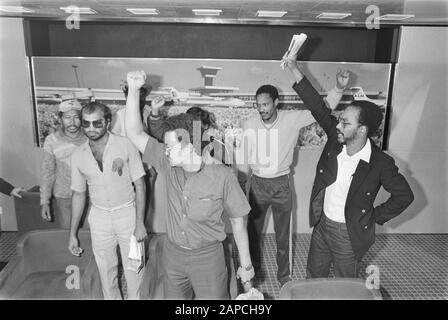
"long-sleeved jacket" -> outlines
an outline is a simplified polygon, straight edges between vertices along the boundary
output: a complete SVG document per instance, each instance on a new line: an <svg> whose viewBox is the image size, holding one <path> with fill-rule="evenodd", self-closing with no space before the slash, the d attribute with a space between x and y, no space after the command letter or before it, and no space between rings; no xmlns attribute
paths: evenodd
<svg viewBox="0 0 448 320"><path fill-rule="evenodd" d="M14 188L15 187L8 182L1 178L0 179L0 192L5 194L9 196Z"/></svg>
<svg viewBox="0 0 448 320"><path fill-rule="evenodd" d="M370 163L360 160L352 179L345 206L345 218L349 236L356 258L360 260L374 242L375 236L375 222L381 225L403 212L412 202L414 198L412 190L404 177L399 173L393 158L382 151L372 143ZM342 150L342 145L338 142L336 127L338 123L337 119L333 116L321 97L305 77L299 83L295 83L293 87L319 124L326 132L328 140L324 148L316 168L316 175L311 194L309 214L310 226L314 226L318 223L322 213L326 188L336 181L338 167L337 156ZM390 194L389 200L374 208L374 201L381 186Z"/></svg>

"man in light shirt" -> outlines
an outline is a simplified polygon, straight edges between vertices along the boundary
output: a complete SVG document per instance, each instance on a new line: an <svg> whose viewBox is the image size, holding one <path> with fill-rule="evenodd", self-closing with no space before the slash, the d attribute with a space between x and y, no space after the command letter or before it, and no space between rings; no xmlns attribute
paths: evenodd
<svg viewBox="0 0 448 320"><path fill-rule="evenodd" d="M135 236L138 241L143 241L146 236L146 230L144 224L145 195L144 172L139 152L127 138L118 136L108 132L111 119L111 113L109 108L101 103L91 102L82 109L82 120L81 124L88 141L77 148L72 155L72 216L70 233L69 248L72 254L79 256L82 252L77 237L77 232L85 201L86 188L88 184L91 203L92 204L88 219L91 232L93 253L99 270L103 293L105 299L121 299L118 283L118 260L116 248L119 245L127 287L128 299L140 299L139 289L144 269L138 273L131 271L127 268L131 234Z"/></svg>
<svg viewBox="0 0 448 320"><path fill-rule="evenodd" d="M333 264L335 277L358 278L360 261L375 240L375 223L383 224L403 212L412 202L414 198L412 190L406 180L398 171L393 158L379 149L369 138L375 134L382 121L382 112L378 106L369 101L353 101L344 111L339 121L333 116L321 97L299 70L296 61L289 60L287 66L295 80L293 87L325 132L328 139L318 163L311 196L310 209L310 224L313 228L307 264L307 278L328 277L331 264ZM374 207L374 201L381 186L392 195L386 202Z"/></svg>
<svg viewBox="0 0 448 320"><path fill-rule="evenodd" d="M243 189L246 190L246 183L250 172L249 200L251 207L248 224L249 240L253 261L256 271L261 266L261 235L267 211L270 206L272 211L277 248L277 278L281 286L290 281L289 254L289 235L292 206L292 195L289 175L295 149L299 135L300 129L316 121L308 110L278 111L279 97L277 89L271 85L263 85L257 90L255 106L260 114L248 119L243 124L243 134L237 162L239 170L239 179ZM341 99L343 90L347 84L348 78L340 76L337 83L337 87L331 90L326 99L331 108L335 108Z"/></svg>
<svg viewBox="0 0 448 320"><path fill-rule="evenodd" d="M86 142L87 138L83 133L81 129L81 104L75 99L62 101L58 108L58 115L61 122L61 127L55 132L46 137L43 148L44 152L40 174L40 193L41 215L42 219L49 221L53 221L61 228L66 229L70 229L71 209L71 166L70 161L72 153L78 146ZM54 208L52 216L50 207Z"/></svg>

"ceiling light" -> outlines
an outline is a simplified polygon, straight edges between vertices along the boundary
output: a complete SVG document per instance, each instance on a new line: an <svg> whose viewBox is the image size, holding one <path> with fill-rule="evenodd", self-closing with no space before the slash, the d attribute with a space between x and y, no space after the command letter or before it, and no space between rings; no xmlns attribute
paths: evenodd
<svg viewBox="0 0 448 320"><path fill-rule="evenodd" d="M288 12L286 11L274 11L258 10L257 12L257 16L260 17L282 17Z"/></svg>
<svg viewBox="0 0 448 320"><path fill-rule="evenodd" d="M202 15L211 16L218 16L221 14L222 10L220 9L192 9L192 10L196 16L197 15L204 16Z"/></svg>
<svg viewBox="0 0 448 320"><path fill-rule="evenodd" d="M151 8L126 8L126 10L136 15L159 15L160 13L157 9Z"/></svg>
<svg viewBox="0 0 448 320"><path fill-rule="evenodd" d="M11 13L32 13L35 11L21 6L0 6L0 11Z"/></svg>
<svg viewBox="0 0 448 320"><path fill-rule="evenodd" d="M320 14L315 18L318 19L337 19L337 20L346 18L347 17L353 15L350 13L336 13L324 12Z"/></svg>
<svg viewBox="0 0 448 320"><path fill-rule="evenodd" d="M88 7L79 7L72 5L73 6L61 7L59 8L69 14L75 13L84 14L96 14L98 13L94 10Z"/></svg>
<svg viewBox="0 0 448 320"><path fill-rule="evenodd" d="M415 17L413 14L388 14L381 16L377 19L382 21L393 20L402 20Z"/></svg>

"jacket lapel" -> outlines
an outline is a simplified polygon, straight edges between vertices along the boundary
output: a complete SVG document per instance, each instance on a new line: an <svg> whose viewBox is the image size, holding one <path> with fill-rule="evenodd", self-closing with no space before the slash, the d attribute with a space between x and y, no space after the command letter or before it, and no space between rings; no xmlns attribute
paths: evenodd
<svg viewBox="0 0 448 320"><path fill-rule="evenodd" d="M330 171L331 182L330 184L336 181L338 168L337 156L342 152L342 145L336 142L334 145L327 154L328 160L328 167Z"/></svg>
<svg viewBox="0 0 448 320"><path fill-rule="evenodd" d="M353 173L353 177L349 190L346 203L348 203L348 202L362 184L367 176L374 162L376 157L377 149L373 142L371 140L371 143L372 149L370 158L368 163L363 160L360 160L354 174Z"/></svg>

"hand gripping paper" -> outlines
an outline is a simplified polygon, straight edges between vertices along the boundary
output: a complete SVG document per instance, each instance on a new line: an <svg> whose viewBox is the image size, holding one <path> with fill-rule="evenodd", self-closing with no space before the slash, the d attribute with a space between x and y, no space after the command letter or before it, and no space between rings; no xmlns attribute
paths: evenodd
<svg viewBox="0 0 448 320"><path fill-rule="evenodd" d="M296 60L298 52L303 44L307 38L307 35L303 33L299 34L301 35L293 35L293 36L288 49L283 56L282 59L281 65L280 65L282 69L285 69L286 65L286 60Z"/></svg>
<svg viewBox="0 0 448 320"><path fill-rule="evenodd" d="M130 240L130 247L128 257L128 264L127 269L134 272L139 273L140 271L143 267L145 262L144 243L145 242L137 242L135 235L131 235Z"/></svg>

